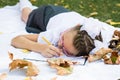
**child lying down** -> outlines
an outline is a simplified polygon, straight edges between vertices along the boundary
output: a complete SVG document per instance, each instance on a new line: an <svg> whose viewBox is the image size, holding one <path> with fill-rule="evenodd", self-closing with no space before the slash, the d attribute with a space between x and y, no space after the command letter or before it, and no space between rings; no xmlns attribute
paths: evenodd
<svg viewBox="0 0 120 80"><path fill-rule="evenodd" d="M37 52L43 56L46 57L50 57L59 56L64 53L65 55L70 56L76 56L74 57L84 56L86 57L86 61L89 56L90 53L90 55L94 54L99 55L99 54L103 56L106 52L109 53L113 52L113 48L112 48L109 46L114 34L117 29L111 26L96 19L91 18L87 18L83 16L76 12L68 10L61 6L47 5L42 6L36 9L32 9L32 4L28 1L30 0L19 0L20 8L22 15L21 17L22 19L26 24L26 31L30 33L35 33L33 34L28 34L16 36L16 37L12 39L12 41L11 45L18 48L22 48ZM100 57L93 60L92 60L91 55L90 58L88 60L92 61L100 59L102 58ZM44 38L43 37L47 39L47 44ZM97 53L102 50L102 53Z"/></svg>

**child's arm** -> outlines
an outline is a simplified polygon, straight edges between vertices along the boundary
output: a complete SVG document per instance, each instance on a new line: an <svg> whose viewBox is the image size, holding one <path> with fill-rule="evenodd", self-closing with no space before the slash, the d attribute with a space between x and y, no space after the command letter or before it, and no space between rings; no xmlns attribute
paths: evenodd
<svg viewBox="0 0 120 80"><path fill-rule="evenodd" d="M52 45L42 44L41 44L37 42L38 34L30 34L26 35L21 35L16 37L12 39L11 45L18 48L28 49L29 50L41 53L41 55L45 56L43 57L48 57L59 56L61 52L60 51L59 49Z"/></svg>

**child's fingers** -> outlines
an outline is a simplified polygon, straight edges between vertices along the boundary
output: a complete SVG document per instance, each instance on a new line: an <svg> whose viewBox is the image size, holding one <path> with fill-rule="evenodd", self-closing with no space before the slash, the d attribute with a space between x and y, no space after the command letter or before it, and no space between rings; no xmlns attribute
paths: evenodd
<svg viewBox="0 0 120 80"><path fill-rule="evenodd" d="M61 54L61 50L58 48L52 45L50 45L50 49L57 53L57 55L60 55Z"/></svg>
<svg viewBox="0 0 120 80"><path fill-rule="evenodd" d="M49 58L53 57L53 55L49 53L45 53L47 54L43 54L44 57Z"/></svg>
<svg viewBox="0 0 120 80"><path fill-rule="evenodd" d="M58 53L57 53L51 49L49 49L48 53L54 56L59 56Z"/></svg>

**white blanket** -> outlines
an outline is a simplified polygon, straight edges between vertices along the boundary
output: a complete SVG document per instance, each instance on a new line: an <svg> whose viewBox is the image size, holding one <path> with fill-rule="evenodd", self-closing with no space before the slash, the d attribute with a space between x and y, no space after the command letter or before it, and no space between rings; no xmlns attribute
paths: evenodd
<svg viewBox="0 0 120 80"><path fill-rule="evenodd" d="M24 80L26 76L25 75L25 71L23 70L14 70L11 72L9 72L9 63L12 61L9 59L8 52L12 52L14 55L14 59L31 58L46 60L47 59L43 57L39 54L34 52L30 52L26 53L21 50L23 49L17 49L13 47L10 45L11 39L17 35L22 34L28 33L25 30L25 26L24 22L21 21L20 14L21 16L19 9L19 4L18 4L14 6L7 6L3 8L0 9L0 47L1 45L0 50L0 74L3 73L7 73L7 78L6 76L5 80ZM50 80L55 77L57 77L57 80L115 80L120 79L120 65L108 65L104 64L102 60L91 63L88 63L84 66L79 65L75 66L74 67L73 73L69 75L65 76L60 76L56 74L56 70L53 69L49 67L47 63L43 62L37 62L33 61L34 64L36 64L40 71L39 75L35 77L34 76L35 80ZM79 59L80 62L83 62L83 59ZM75 58L71 58L69 59L73 59Z"/></svg>

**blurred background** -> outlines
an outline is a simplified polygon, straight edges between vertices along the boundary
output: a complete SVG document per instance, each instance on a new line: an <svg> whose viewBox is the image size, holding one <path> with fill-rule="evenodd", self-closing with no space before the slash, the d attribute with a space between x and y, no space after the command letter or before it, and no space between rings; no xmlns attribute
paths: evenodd
<svg viewBox="0 0 120 80"><path fill-rule="evenodd" d="M31 1L33 5L38 6L47 4L60 5L65 7L66 8L77 12L84 16L89 17L93 17L99 19L99 20L107 23L116 27L120 27L120 0L29 0ZM14 5L20 1L18 0L0 0L0 8L5 7L3 6L10 5L10 6Z"/></svg>

